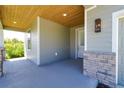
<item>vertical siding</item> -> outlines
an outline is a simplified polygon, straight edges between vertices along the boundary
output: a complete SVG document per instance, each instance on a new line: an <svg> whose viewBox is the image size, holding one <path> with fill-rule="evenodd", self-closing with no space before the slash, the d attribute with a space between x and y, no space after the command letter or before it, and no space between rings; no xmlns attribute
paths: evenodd
<svg viewBox="0 0 124 93"><path fill-rule="evenodd" d="M87 15L87 50L90 51L97 51L108 52L112 52L112 13L122 9L124 9L124 6L122 5L103 5L105 6L99 5L101 6L98 6L94 9L88 12ZM94 31L95 19L98 19L96 18L101 18L102 24L101 32L99 33L95 33Z"/></svg>

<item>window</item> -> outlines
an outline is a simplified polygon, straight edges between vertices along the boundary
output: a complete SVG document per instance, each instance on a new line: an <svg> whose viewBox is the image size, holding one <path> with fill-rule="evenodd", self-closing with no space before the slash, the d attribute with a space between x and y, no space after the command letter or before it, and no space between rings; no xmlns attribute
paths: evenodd
<svg viewBox="0 0 124 93"><path fill-rule="evenodd" d="M30 51L31 47L31 35L30 31L28 31L27 36L27 47Z"/></svg>

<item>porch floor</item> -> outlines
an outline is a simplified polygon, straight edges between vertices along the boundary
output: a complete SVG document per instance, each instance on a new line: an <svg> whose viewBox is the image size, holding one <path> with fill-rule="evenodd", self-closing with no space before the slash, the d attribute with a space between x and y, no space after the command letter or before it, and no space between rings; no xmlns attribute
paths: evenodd
<svg viewBox="0 0 124 93"><path fill-rule="evenodd" d="M0 78L0 87L13 88L13 87L26 88L86 88L97 87L97 80L89 78L89 77L84 76L81 72L82 60L74 60L68 59L70 60L67 60L50 64L49 65L39 66L39 67L37 66L33 63L27 60L21 60L14 62L16 61L10 62L5 62L4 65L4 70L5 74L4 76Z"/></svg>

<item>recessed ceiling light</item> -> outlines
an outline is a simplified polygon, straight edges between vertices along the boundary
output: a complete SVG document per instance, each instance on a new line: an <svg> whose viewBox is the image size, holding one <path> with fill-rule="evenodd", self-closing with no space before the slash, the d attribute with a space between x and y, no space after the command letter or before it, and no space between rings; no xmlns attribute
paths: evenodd
<svg viewBox="0 0 124 93"><path fill-rule="evenodd" d="M63 16L67 16L67 13L63 13Z"/></svg>
<svg viewBox="0 0 124 93"><path fill-rule="evenodd" d="M16 24L18 22L14 21L13 23Z"/></svg>

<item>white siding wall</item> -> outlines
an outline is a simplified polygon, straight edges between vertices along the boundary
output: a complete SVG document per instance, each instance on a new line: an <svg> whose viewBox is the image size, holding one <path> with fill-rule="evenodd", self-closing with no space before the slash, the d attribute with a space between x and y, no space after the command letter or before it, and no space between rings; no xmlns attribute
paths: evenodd
<svg viewBox="0 0 124 93"><path fill-rule="evenodd" d="M116 5L118 6L114 5L113 6L111 5L106 6L108 5L103 6L101 5L99 6L98 6L94 9L92 10L87 13L87 50L90 51L95 51L108 52L112 52L112 13L119 10L124 9L124 6L122 5ZM102 28L100 33L95 33L94 31L95 19L98 19L96 18L101 18L102 24Z"/></svg>
<svg viewBox="0 0 124 93"><path fill-rule="evenodd" d="M37 56L37 44L38 46L37 41L37 35L38 37L37 30L37 21L36 19L32 25L31 30L31 48L32 49L28 50L27 39L26 37L26 53L27 59L31 60L33 62L38 65L39 65L37 59L38 61Z"/></svg>

